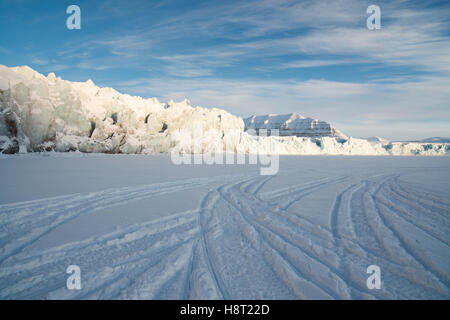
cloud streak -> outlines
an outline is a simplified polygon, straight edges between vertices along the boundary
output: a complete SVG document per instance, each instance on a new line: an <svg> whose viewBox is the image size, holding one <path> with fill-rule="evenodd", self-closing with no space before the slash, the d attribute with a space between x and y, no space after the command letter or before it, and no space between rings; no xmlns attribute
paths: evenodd
<svg viewBox="0 0 450 320"><path fill-rule="evenodd" d="M76 80L92 78L96 83L116 87L123 91L150 97L180 100L186 97L197 105L221 107L241 115L291 112L295 111L339 124L346 133L352 135L370 135L401 136L400 128L408 133L407 124L418 128L417 139L438 128L447 136L450 113L447 105L450 100L447 88L450 82L450 8L438 1L425 2L413 1L376 1L381 8L382 29L371 31L366 28L366 8L372 1L342 0L271 0L184 2L180 0L152 1L130 0L126 2L113 0L105 3L92 2L81 7L87 20L81 33L65 33L50 56L45 46L33 51L26 42L23 46L29 54L25 63L45 72L60 71L62 77ZM12 55L0 47L0 55Z"/></svg>
<svg viewBox="0 0 450 320"><path fill-rule="evenodd" d="M140 95L154 95L165 101L172 100L181 100L187 97L196 105L221 107L231 112L245 117L254 114L299 112L305 115L322 119L325 114L326 120L335 124L346 133L353 136L369 136L379 134L378 129L382 130L386 138L397 139L407 139L407 133L401 133L408 124L412 127L408 130L414 132L414 128L426 129L450 136L450 121L448 117L448 108L450 80L444 77L431 77L417 81L397 83L375 83L367 84L329 81L324 80L288 81L213 80L207 81L192 79L142 79L130 82L112 84L122 91ZM417 130L413 138L422 138L423 133ZM417 123L427 123L418 127Z"/></svg>

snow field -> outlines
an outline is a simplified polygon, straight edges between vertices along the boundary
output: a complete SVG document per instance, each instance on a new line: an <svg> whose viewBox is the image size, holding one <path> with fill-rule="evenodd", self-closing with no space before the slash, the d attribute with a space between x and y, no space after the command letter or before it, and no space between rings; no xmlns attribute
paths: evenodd
<svg viewBox="0 0 450 320"><path fill-rule="evenodd" d="M33 200L0 203L0 297L6 299L16 298L49 299L417 299L448 299L450 295L450 235L449 164L447 158L330 157L281 157L279 174L272 176L260 176L257 168L247 165L234 169L218 166L212 171L206 166L184 166L184 172L190 170L192 177L166 177L169 181L163 182L155 170L145 173L149 181L145 184L112 188L47 197L28 197ZM99 159L112 171L122 166L133 165L124 180L143 174L138 163L150 162L164 172L176 172L168 157L120 156L90 156L76 158L78 162L68 162L75 171ZM137 205L148 211L148 220L124 221L101 230L89 225L89 218L94 216L108 226L112 209L121 208L123 215L132 218ZM165 206L156 206L158 197L170 197L179 202L189 190L204 190L198 195L197 206L171 213ZM19 157L2 158L2 174L9 178L8 169L13 166L26 167L31 160L44 167L49 157ZM65 269L72 264L81 266L82 290L67 290ZM366 285L368 265L377 265L381 268L382 289L369 290ZM70 225L79 238L69 242L59 230ZM61 166L55 166L60 179L72 178ZM21 186L25 181L10 181L9 187ZM53 161L65 163L71 158L57 157ZM84 228L91 229L90 236L82 236ZM70 181L76 185L83 185L78 181Z"/></svg>

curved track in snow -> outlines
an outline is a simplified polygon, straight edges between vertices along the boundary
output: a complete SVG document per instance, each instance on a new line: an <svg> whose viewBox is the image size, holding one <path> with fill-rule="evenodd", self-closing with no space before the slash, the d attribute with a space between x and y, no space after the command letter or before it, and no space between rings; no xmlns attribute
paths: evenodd
<svg viewBox="0 0 450 320"><path fill-rule="evenodd" d="M249 175L236 175L193 179L57 197L32 201L0 205L0 298L115 299L367 299L450 298L450 238L450 201L437 194L422 192L402 181L399 174L388 174L361 178L349 176L326 178L267 191L263 191L271 182L272 177ZM45 235L71 220L98 210L163 194L179 192L206 186L210 189L199 202L198 208L139 224L131 225L109 233L38 252L29 248ZM328 188L338 188L328 212L328 225L319 225L303 212L303 201L309 197L315 197ZM82 271L82 291L66 290L66 266L78 264ZM381 290L368 290L366 286L366 268L374 264L381 267L383 281Z"/></svg>

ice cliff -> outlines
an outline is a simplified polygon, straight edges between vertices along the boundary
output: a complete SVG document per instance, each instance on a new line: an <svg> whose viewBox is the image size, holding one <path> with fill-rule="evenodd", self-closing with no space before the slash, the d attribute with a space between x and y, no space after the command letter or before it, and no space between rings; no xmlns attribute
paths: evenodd
<svg viewBox="0 0 450 320"><path fill-rule="evenodd" d="M249 153L315 154L370 155L445 155L450 153L450 145L445 143L390 143L386 144L347 137L325 122L303 117L297 114L274 116L252 117L244 121L240 118L220 109L211 109L191 106L188 101L162 103L155 98L147 99L120 93L111 88L100 88L90 80L83 82L74 82L63 80L51 72L47 77L26 66L9 68L0 64L0 153L11 153L45 151L71 151L109 153L164 153L177 150L183 153L225 151ZM280 129L280 137L264 137L252 135L243 130L248 129Z"/></svg>
<svg viewBox="0 0 450 320"><path fill-rule="evenodd" d="M180 142L176 140L180 132L192 131L193 124L202 126L206 133L212 128L224 133L219 138L235 145L238 141L229 141L226 132L230 129L244 129L243 120L219 109L194 108L190 106L188 101L161 103L156 98L148 99L122 94L111 88L100 88L90 80L83 82L72 82L63 80L51 73L46 77L26 66L11 68L0 66L0 133L3 150L13 153L20 151L72 151L110 153L142 153L167 152Z"/></svg>

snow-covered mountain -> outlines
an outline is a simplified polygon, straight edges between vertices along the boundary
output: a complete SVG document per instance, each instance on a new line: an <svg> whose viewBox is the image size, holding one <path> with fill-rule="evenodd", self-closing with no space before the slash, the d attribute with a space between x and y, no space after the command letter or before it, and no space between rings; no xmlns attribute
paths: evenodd
<svg viewBox="0 0 450 320"><path fill-rule="evenodd" d="M389 140L385 139L381 137L376 136L372 136L372 137L363 138L366 140L370 142L376 142L385 143L389 143Z"/></svg>
<svg viewBox="0 0 450 320"><path fill-rule="evenodd" d="M430 137L432 138L427 138L420 141L420 142L431 143L450 143L450 138L440 137Z"/></svg>
<svg viewBox="0 0 450 320"><path fill-rule="evenodd" d="M283 114L279 115L275 114L264 115L258 116L254 116L244 119L245 130L253 129L258 136L260 129L267 129L268 134L270 134L270 130L278 128L280 136L314 137L335 137L345 139L349 138L326 122L303 116L297 113L292 113L288 114Z"/></svg>
<svg viewBox="0 0 450 320"><path fill-rule="evenodd" d="M349 138L325 122L303 117L297 114L255 117L246 120L247 128L281 128L281 137L264 137L251 135L246 132L243 119L218 108L192 107L188 101L162 103L155 98L147 99L120 93L111 88L100 88L90 80L83 82L74 82L63 80L51 72L47 77L26 66L9 68L0 64L0 153L10 153L44 151L71 151L109 153L165 153L176 151L183 153L199 153L228 151L239 153L321 154L364 155L446 155L450 153L450 145L445 143L374 143L363 139Z"/></svg>

